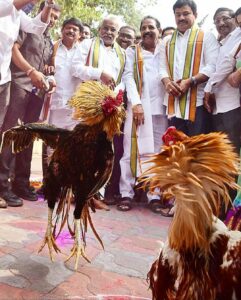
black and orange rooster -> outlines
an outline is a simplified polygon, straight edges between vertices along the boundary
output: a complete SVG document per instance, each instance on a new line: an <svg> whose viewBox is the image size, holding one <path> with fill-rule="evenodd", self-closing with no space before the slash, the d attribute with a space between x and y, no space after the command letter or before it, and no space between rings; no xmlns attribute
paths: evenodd
<svg viewBox="0 0 241 300"><path fill-rule="evenodd" d="M60 232L68 218L70 203L73 197L75 202L74 217L74 230L71 230L68 221L68 226L75 239L74 245L70 255L67 260L75 255L76 259L75 268L77 268L79 257L82 256L88 260L85 254L85 233L87 230L87 224L89 223L98 239L102 244L101 240L95 230L92 223L89 212L89 205L94 211L96 204L96 198L100 189L106 184L112 172L113 156L112 140L115 134L120 134L120 127L125 116L125 111L123 105L123 94L120 90L117 96L107 87L98 82L89 81L81 84L74 96L69 100L69 105L75 109L74 116L80 123L71 131L58 128L45 124L40 124L36 123L23 125L10 129L4 133L3 138L2 147L12 145L14 152L18 152L27 147L36 139L42 139L44 143L54 149L48 169L46 178L44 178L44 195L48 203L48 225L43 244L39 250L40 252L47 243L49 249L51 260L53 260L53 249L56 253L61 251L55 241L56 236L55 232L58 221L62 219L60 226ZM53 213L56 202L58 202L58 206L56 211L57 219L55 226L52 225Z"/></svg>
<svg viewBox="0 0 241 300"><path fill-rule="evenodd" d="M152 166L143 174L141 179L143 183L149 186L152 192L161 187L165 192L175 195L174 217L170 226L167 241L162 244L159 258L153 264L148 275L153 296L152 300L241 300L241 231L230 231L217 217L222 200L227 204L230 200L227 187L236 188L235 177L238 171L239 162L231 144L226 135L222 133L213 133L189 137L171 127L164 136L165 145L160 152L151 159Z"/></svg>

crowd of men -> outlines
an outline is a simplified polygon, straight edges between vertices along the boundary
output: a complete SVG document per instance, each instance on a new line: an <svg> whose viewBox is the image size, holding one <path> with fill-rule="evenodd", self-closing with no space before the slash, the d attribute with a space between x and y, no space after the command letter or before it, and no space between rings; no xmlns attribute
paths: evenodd
<svg viewBox="0 0 241 300"><path fill-rule="evenodd" d="M56 25L61 13L61 7L52 0L41 3L38 14L35 18L30 18L21 10L34 1L26 0L0 0L0 123L1 133L17 124L19 119L25 123L43 121L61 128L72 129L78 122L72 119L72 110L68 107L67 102L81 82L88 80L97 80L117 91L121 89L125 91L125 100L127 117L123 125L123 135L114 139L115 161L112 176L105 190L105 202L109 204L117 204L117 208L122 211L131 210L136 193L135 188L138 177L149 164L143 164L149 154L158 152L162 144L162 136L168 126L174 126L189 136L216 131L226 132L238 153L241 145L241 115L240 98L241 66L241 7L235 12L225 7L218 8L213 17L218 34L218 39L213 33L200 29L196 23L197 7L193 0L177 0L173 6L176 28L168 27L162 30L160 22L152 16L147 16L140 22L140 40L135 29L129 25L121 26L119 17L109 15L100 22L97 36L91 38L91 27L74 17L64 21L61 30L61 39L52 41L49 30ZM31 147L18 154L13 154L10 148L3 149L0 155L0 208L23 205L23 200L37 201L37 195L30 185L30 172L32 153ZM147 194L149 206L155 213L163 213L160 192L154 194ZM51 154L51 149L43 149L43 153ZM46 80L49 80L50 86L46 92ZM45 162L42 171L47 171Z"/></svg>

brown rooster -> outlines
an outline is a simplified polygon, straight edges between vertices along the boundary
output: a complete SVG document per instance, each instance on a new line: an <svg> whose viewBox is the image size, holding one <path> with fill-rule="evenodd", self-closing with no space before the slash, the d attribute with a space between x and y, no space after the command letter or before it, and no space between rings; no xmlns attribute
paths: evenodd
<svg viewBox="0 0 241 300"><path fill-rule="evenodd" d="M153 264L148 275L154 300L241 300L241 232L228 230L226 226L217 218L221 201L228 203L229 199L228 187L237 188L234 182L238 169L238 159L226 135L222 133L213 133L191 137L187 137L182 133L171 127L163 138L166 143L161 152L151 159L152 167L143 174L141 179L153 192L159 187L175 196L175 210L174 217L169 230L167 241L162 245L159 258Z"/></svg>
<svg viewBox="0 0 241 300"><path fill-rule="evenodd" d="M48 125L35 123L19 126L6 131L3 136L2 147L12 145L14 152L18 152L27 147L36 139L40 138L49 146L55 149L50 162L46 178L44 178L44 195L48 203L48 224L43 244L39 250L40 252L47 243L49 249L51 260L53 260L53 251L61 252L55 241L56 236L55 234L56 226L62 214L62 221L60 225L60 232L68 218L71 198L74 197L75 206L74 213L74 231L71 230L68 221L68 226L75 239L74 246L68 259L75 255L76 259L75 268L77 268L79 257L82 256L88 260L85 254L85 233L87 230L87 224L89 223L98 239L102 243L93 226L89 212L89 206L94 210L96 206L92 203L97 196L99 191L107 182L112 172L113 156L112 142L114 134L120 134L120 127L125 116L125 112L122 102L122 91L119 92L117 96L107 87L98 82L90 82L92 81L81 84L75 95L69 102L70 106L75 108L74 118L81 122L71 131L65 130ZM52 224L53 213L57 200L59 203L56 211L57 219L54 228Z"/></svg>

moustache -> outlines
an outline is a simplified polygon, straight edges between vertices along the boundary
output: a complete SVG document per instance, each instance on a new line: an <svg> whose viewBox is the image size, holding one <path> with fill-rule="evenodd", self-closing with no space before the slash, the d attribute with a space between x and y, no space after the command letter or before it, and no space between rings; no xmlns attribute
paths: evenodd
<svg viewBox="0 0 241 300"><path fill-rule="evenodd" d="M143 38L148 37L148 36L151 37L153 36L153 34L149 32L143 34Z"/></svg>
<svg viewBox="0 0 241 300"><path fill-rule="evenodd" d="M74 37L76 35L74 33L68 32L66 34L67 36L71 36Z"/></svg>
<svg viewBox="0 0 241 300"><path fill-rule="evenodd" d="M185 21L179 21L178 24L187 24L187 22Z"/></svg>

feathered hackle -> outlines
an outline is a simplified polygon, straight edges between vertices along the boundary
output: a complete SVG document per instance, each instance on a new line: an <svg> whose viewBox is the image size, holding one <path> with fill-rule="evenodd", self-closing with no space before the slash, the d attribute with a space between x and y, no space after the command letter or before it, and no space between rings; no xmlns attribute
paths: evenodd
<svg viewBox="0 0 241 300"><path fill-rule="evenodd" d="M108 138L111 139L113 138L114 134L120 134L120 126L125 116L125 112L123 104L123 92L119 91L117 95L105 85L99 82L95 81L88 81L81 84L74 95L69 101L69 105L75 109L74 113L73 118L78 120L82 123L91 126L98 124L101 126L106 133Z"/></svg>
<svg viewBox="0 0 241 300"><path fill-rule="evenodd" d="M152 163L152 167L145 172L140 179L153 193L157 187L175 196L175 202L176 208L174 218L170 228L169 237L169 241L170 247L180 252L197 249L206 252L209 248L209 237L212 229L213 215L218 215L220 205L222 200L227 205L230 200L228 188L237 188L235 181L235 176L238 172L238 159L226 134L218 133L210 133L187 138L172 145L168 146L164 146L161 152L153 157L148 163Z"/></svg>

